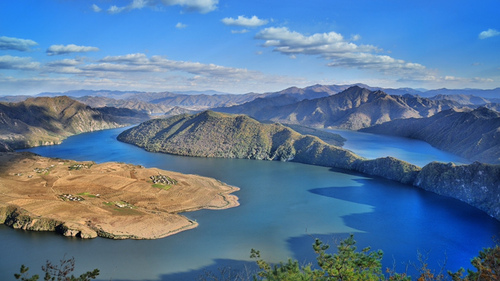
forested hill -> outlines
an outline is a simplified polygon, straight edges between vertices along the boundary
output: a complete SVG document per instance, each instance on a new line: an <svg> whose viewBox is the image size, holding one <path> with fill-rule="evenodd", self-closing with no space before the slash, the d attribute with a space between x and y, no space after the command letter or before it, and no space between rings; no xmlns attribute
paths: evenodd
<svg viewBox="0 0 500 281"><path fill-rule="evenodd" d="M143 121L149 119L148 115L127 109L107 108L95 109L83 104L68 97L63 96L51 98L44 97L38 98L30 98L22 102L14 103L0 103L0 142L4 150L25 148L34 146L58 144L65 138L75 134L92 131L111 128L138 123Z"/></svg>
<svg viewBox="0 0 500 281"><path fill-rule="evenodd" d="M449 110L441 112L431 117L427 118L400 120L396 120L361 130L366 132L398 136L423 140L438 148L461 156L470 160L496 164L500 164L500 113L483 107L473 110L465 110L461 111L453 110Z"/></svg>
<svg viewBox="0 0 500 281"><path fill-rule="evenodd" d="M215 111L240 114L246 114L260 120L270 120L276 122L291 124L297 124L322 128L337 128L355 130L371 126L396 119L403 119L415 117L427 117L446 109L462 107L458 102L447 100L433 100L411 95L393 96L379 90L373 91L357 86L353 86L339 93L320 98L295 101L286 95L276 96L269 98L260 98L247 103L231 107L214 109Z"/></svg>
<svg viewBox="0 0 500 281"><path fill-rule="evenodd" d="M302 135L291 129L280 124L263 124L245 115L231 115L208 111L193 115L180 115L165 119L157 119L146 121L138 126L125 131L117 137L121 141L134 144L153 152L161 152L182 155L204 157L242 158L248 159L294 161L320 164L327 161L321 154L331 154L332 166L347 167L359 157L353 153L339 147L330 146L316 137Z"/></svg>

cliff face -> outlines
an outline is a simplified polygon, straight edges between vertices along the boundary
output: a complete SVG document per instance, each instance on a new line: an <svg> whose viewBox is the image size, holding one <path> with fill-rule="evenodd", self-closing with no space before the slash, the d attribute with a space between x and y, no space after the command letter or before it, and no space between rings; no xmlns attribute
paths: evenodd
<svg viewBox="0 0 500 281"><path fill-rule="evenodd" d="M500 165L495 165L483 164L478 162L468 165L458 165L433 162L423 167L413 184L423 189L431 191L441 195L456 198L480 209L499 220L500 220Z"/></svg>
<svg viewBox="0 0 500 281"><path fill-rule="evenodd" d="M404 161L397 159L393 157L386 157L384 158L379 158L371 160L358 161L358 162L355 168L358 171L366 174L379 176L385 178L396 181L406 184L413 184L419 173L421 169L419 167Z"/></svg>
<svg viewBox="0 0 500 281"><path fill-rule="evenodd" d="M84 238L93 238L97 237L97 232L89 228L74 225L49 218L37 216L31 214L23 209L12 206L0 206L0 224L4 224L13 228L32 231L51 231L59 233L65 236Z"/></svg>
<svg viewBox="0 0 500 281"><path fill-rule="evenodd" d="M67 97L56 97L54 98L31 98L19 103L0 103L0 142L14 149L18 149L43 145L51 145L60 143L63 139L71 135L80 133L117 127L140 122L148 119L148 116L131 110L110 108L94 109Z"/></svg>

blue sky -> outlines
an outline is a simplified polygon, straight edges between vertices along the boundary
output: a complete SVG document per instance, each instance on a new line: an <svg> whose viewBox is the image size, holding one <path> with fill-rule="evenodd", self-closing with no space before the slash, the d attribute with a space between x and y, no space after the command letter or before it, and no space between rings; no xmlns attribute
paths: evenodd
<svg viewBox="0 0 500 281"><path fill-rule="evenodd" d="M500 87L500 0L462 1L338 0L281 1L207 0L4 0L0 2L0 95L23 94L34 94L45 91L63 91L79 89L95 89L157 91L215 90L232 93L262 92L275 91L294 86L302 87L317 84L339 84L364 83L370 86L428 88L479 88L488 89Z"/></svg>

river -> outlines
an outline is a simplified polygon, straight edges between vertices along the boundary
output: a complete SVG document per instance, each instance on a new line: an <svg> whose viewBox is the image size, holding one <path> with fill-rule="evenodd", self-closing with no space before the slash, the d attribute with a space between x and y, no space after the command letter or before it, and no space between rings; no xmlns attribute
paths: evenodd
<svg viewBox="0 0 500 281"><path fill-rule="evenodd" d="M264 259L272 262L283 261L290 257L303 262L314 262L315 256L311 247L316 237L330 244L353 233L360 248L367 246L384 251L384 267L396 266L397 271L404 271L408 262L416 262L418 253L428 254L430 267L437 269L446 260L446 269L456 270L461 267L469 267L469 261L484 247L493 245L492 236L500 234L500 223L480 211L461 202L387 180L315 166L293 163L235 159L192 158L150 153L134 146L118 142L115 137L124 129L113 129L78 135L69 138L60 145L28 149L44 156L80 160L92 160L98 162L117 161L212 177L242 189L234 194L240 198L240 207L224 210L203 210L184 214L200 223L198 228L157 240L112 240L100 238L85 240L64 237L53 233L34 233L0 226L0 280L13 280L13 273L18 272L21 263L29 266L34 273L40 273L40 268L47 259L56 262L65 257L76 257L76 273L97 268L101 271L99 280L196 280L207 271L217 272L219 268L228 266L235 270L255 267L249 256L252 248L260 250ZM383 156L393 147L408 161L421 166L430 161L464 161L454 156L437 150L422 142L386 137L382 141L373 135L345 131L346 147L368 158ZM378 145L366 149L369 143Z"/></svg>

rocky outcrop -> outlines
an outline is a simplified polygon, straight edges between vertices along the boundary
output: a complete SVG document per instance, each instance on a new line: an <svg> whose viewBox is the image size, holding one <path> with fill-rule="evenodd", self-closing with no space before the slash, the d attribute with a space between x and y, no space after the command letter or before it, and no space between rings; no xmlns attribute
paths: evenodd
<svg viewBox="0 0 500 281"><path fill-rule="evenodd" d="M456 165L452 163L443 163L433 162L423 167L417 176L413 184L418 187L442 195L458 199L478 208L484 211L498 220L500 220L500 165L493 165L476 162L468 165Z"/></svg>
<svg viewBox="0 0 500 281"><path fill-rule="evenodd" d="M7 206L3 207L0 207L0 224L4 224L15 229L19 229L31 231L50 231L59 233L65 236L84 238L93 238L97 237L97 232L89 228L85 229L80 226L69 223L66 223L49 218L38 216L31 214L25 210L12 206Z"/></svg>

